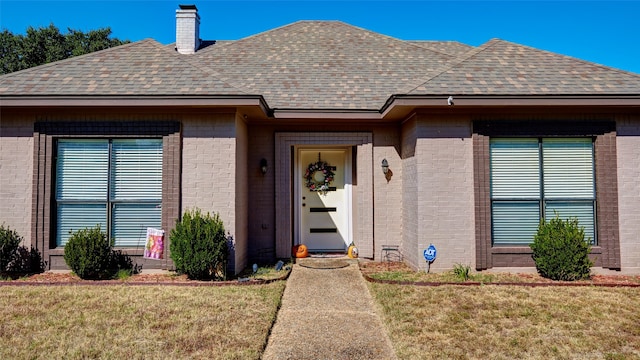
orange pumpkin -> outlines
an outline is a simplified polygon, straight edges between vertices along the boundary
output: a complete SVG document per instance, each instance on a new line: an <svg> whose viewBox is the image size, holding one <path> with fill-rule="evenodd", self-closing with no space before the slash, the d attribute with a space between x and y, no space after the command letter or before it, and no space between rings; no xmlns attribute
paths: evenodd
<svg viewBox="0 0 640 360"><path fill-rule="evenodd" d="M297 258L304 258L308 257L308 248L304 245L295 245L292 250L293 250L293 256Z"/></svg>

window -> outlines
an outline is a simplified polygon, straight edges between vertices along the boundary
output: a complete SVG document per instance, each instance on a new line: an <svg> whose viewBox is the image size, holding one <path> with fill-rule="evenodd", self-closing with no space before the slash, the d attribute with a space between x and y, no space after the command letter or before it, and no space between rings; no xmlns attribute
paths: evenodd
<svg viewBox="0 0 640 360"><path fill-rule="evenodd" d="M161 227L162 184L162 139L59 139L57 143L55 181L56 218L56 246L64 246L68 240L70 232L99 224L115 242L115 246L142 246L147 227Z"/></svg>
<svg viewBox="0 0 640 360"><path fill-rule="evenodd" d="M541 218L553 218L557 212L562 219L576 217L585 230L585 238L590 238L592 244L596 244L595 229L595 192L593 140L589 138L491 138L490 143L492 237L493 245L526 245L532 242Z"/></svg>

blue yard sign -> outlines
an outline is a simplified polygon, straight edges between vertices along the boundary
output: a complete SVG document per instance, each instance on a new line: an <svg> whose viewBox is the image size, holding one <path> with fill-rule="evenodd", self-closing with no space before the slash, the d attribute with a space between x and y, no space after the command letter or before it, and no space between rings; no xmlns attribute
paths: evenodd
<svg viewBox="0 0 640 360"><path fill-rule="evenodd" d="M424 257L427 262L433 262L436 258L436 249L434 245L432 244L425 250L424 251Z"/></svg>

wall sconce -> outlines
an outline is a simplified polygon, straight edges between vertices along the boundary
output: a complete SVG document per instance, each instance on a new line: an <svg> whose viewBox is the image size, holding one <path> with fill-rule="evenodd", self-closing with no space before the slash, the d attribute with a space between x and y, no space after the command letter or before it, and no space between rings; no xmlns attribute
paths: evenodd
<svg viewBox="0 0 640 360"><path fill-rule="evenodd" d="M268 169L267 160L264 158L262 158L260 162L260 170L263 175L265 175L266 174Z"/></svg>
<svg viewBox="0 0 640 360"><path fill-rule="evenodd" d="M388 160L387 162L386 158L382 160L382 164L381 166L384 174L386 175L388 173L389 169Z"/></svg>
<svg viewBox="0 0 640 360"><path fill-rule="evenodd" d="M386 158L382 160L382 162L381 166L385 177L387 181L388 183L393 175L393 172L389 169L389 165L387 159L386 161Z"/></svg>

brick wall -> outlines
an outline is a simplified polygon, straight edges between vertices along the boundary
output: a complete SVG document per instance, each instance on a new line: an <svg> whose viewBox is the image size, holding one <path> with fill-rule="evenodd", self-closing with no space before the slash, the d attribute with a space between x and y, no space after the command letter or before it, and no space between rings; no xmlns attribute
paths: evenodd
<svg viewBox="0 0 640 360"><path fill-rule="evenodd" d="M250 146L247 163L248 195L251 200L249 205L248 218L248 249L250 258L256 261L270 261L275 258L275 172L276 166L274 152L274 131L272 127L258 126L250 126L248 133L248 142ZM262 174L259 168L261 159L267 160L267 174Z"/></svg>
<svg viewBox="0 0 640 360"><path fill-rule="evenodd" d="M11 228L24 238L26 247L31 245L32 184L33 175L33 122L29 119L16 118L10 119L4 117L0 123L0 223Z"/></svg>
<svg viewBox="0 0 640 360"><path fill-rule="evenodd" d="M398 128L380 128L374 130L373 163L371 167L373 171L374 201L374 258L379 260L382 252L382 245L402 245L403 199L403 164L400 152L400 132ZM382 170L381 164L383 159L387 159L389 166L390 177L388 181Z"/></svg>
<svg viewBox="0 0 640 360"><path fill-rule="evenodd" d="M618 185L619 225L621 262L622 270L626 272L640 273L640 117L617 120L617 145Z"/></svg>
<svg viewBox="0 0 640 360"><path fill-rule="evenodd" d="M420 239L418 245L419 254L432 243L438 248L438 257L431 267L434 271L451 269L455 263L473 265L475 261L474 193L473 162L473 152L470 121L463 119L453 119L439 120L426 118L423 114L419 119L419 131L417 147L418 171L420 201L419 206Z"/></svg>
<svg viewBox="0 0 640 360"><path fill-rule="evenodd" d="M182 184L182 210L198 208L203 212L218 213L225 227L236 243L240 240L240 247L246 247L238 237L237 210L237 163L238 159L236 119L234 111L228 113L206 114L188 117L183 120ZM236 267L236 258L235 253L230 259L229 270L237 272L241 270ZM243 265L241 261L238 266Z"/></svg>
<svg viewBox="0 0 640 360"><path fill-rule="evenodd" d="M247 125L238 113L235 120L236 136L236 188L236 194L235 203L236 207L235 214L236 219L235 224L234 246L235 252L234 264L236 273L242 271L248 265L248 212L250 211L248 193L248 157L249 147Z"/></svg>
<svg viewBox="0 0 640 360"><path fill-rule="evenodd" d="M475 262L475 247L473 158L470 122L466 119L442 119L432 118L425 114L417 114L415 121L415 130L411 127L406 128L407 132L415 131L415 152L414 157L405 158L404 189L405 224L408 228L404 238L408 242L403 245L406 258L416 267L425 268L425 262L421 254L430 244L434 244L439 252L437 258L431 267L431 271L442 271L451 269L455 263L459 263L473 266ZM409 148L402 151L410 153L412 148L411 137L403 134L403 141Z"/></svg>
<svg viewBox="0 0 640 360"><path fill-rule="evenodd" d="M403 179L402 184L402 218L403 222L402 233L402 251L404 259L415 267L418 267L422 265L417 251L418 247L418 193L417 160L415 155L417 140L417 122L414 116L414 118L404 123L402 127L402 143L401 150Z"/></svg>

